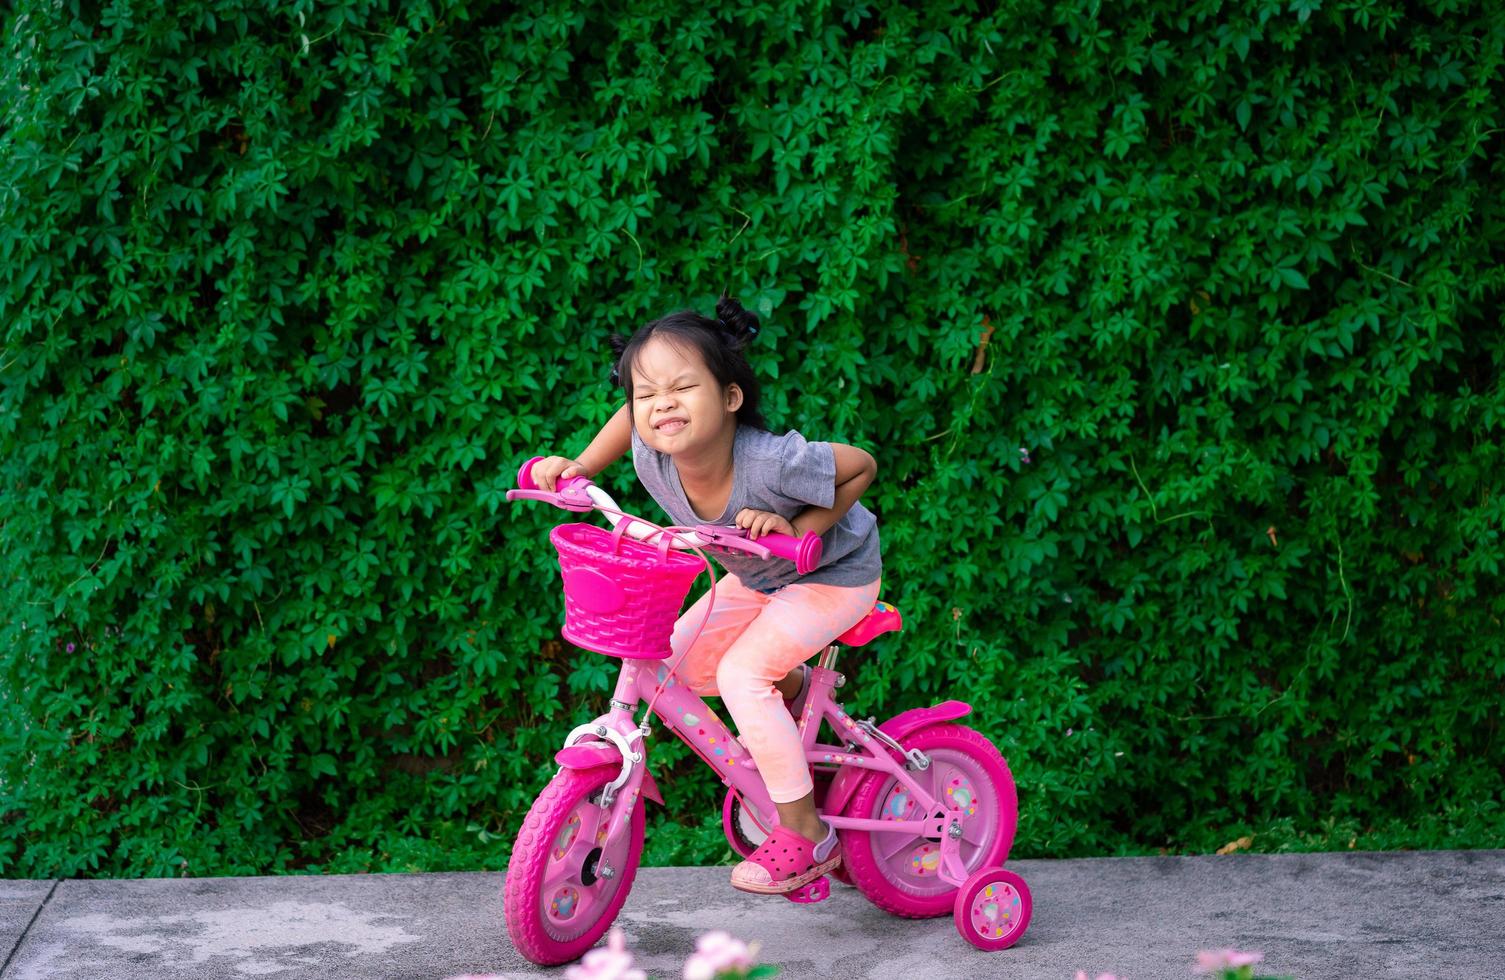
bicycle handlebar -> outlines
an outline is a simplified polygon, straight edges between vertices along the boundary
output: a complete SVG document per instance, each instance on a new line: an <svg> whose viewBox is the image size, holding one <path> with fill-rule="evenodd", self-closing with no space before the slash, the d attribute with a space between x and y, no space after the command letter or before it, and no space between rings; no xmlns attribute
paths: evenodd
<svg viewBox="0 0 1505 980"><path fill-rule="evenodd" d="M748 553L766 559L771 555L793 561L799 574L807 574L819 566L823 548L821 537L810 532L798 537L777 533L766 534L754 541L747 538L745 528L701 524L692 530L673 528L677 533L671 536L671 546L683 549L693 546ZM608 493L584 477L576 476L558 482L554 493L541 490L531 477L531 468L544 457L532 457L519 468L517 482L520 489L506 491L507 500L526 499L539 500L572 512L581 513L601 509L614 527L623 519L629 520L627 534L641 541L664 533L639 518L624 514Z"/></svg>

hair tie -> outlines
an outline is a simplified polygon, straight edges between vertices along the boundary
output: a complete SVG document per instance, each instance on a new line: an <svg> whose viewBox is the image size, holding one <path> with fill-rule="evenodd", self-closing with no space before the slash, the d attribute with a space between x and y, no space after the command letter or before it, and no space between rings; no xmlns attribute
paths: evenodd
<svg viewBox="0 0 1505 980"><path fill-rule="evenodd" d="M722 318L717 317L715 321L717 327L721 332L736 336L736 334L731 324ZM755 337L760 329L754 324L745 324L745 329L749 338Z"/></svg>

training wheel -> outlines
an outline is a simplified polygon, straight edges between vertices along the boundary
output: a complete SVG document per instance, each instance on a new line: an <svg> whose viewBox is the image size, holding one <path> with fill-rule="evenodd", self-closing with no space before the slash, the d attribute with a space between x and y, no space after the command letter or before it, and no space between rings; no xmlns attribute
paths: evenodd
<svg viewBox="0 0 1505 980"><path fill-rule="evenodd" d="M1028 927L1032 912L1031 894L1022 877L996 866L982 868L971 875L960 889L954 902L953 917L956 928L967 941L978 948L989 951L1005 950L1015 944Z"/></svg>

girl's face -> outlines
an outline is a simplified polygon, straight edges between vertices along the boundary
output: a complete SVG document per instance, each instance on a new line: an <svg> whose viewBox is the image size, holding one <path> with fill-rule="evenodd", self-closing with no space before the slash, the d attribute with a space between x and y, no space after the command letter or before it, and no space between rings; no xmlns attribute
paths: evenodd
<svg viewBox="0 0 1505 980"><path fill-rule="evenodd" d="M639 349L632 368L633 390L632 418L637 433L651 448L672 456L689 451L693 453L715 442L728 425L736 426L734 412L742 404L742 392L735 383L723 389L697 353L653 336Z"/></svg>

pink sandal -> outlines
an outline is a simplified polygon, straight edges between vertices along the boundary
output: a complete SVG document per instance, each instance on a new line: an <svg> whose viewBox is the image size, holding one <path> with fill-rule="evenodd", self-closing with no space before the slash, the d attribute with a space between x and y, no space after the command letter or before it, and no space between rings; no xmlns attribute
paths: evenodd
<svg viewBox="0 0 1505 980"><path fill-rule="evenodd" d="M761 894L786 894L802 888L838 866L841 858L836 829L830 826L826 836L819 844L781 826L775 828L767 839L748 858L733 869L730 882L736 889Z"/></svg>

